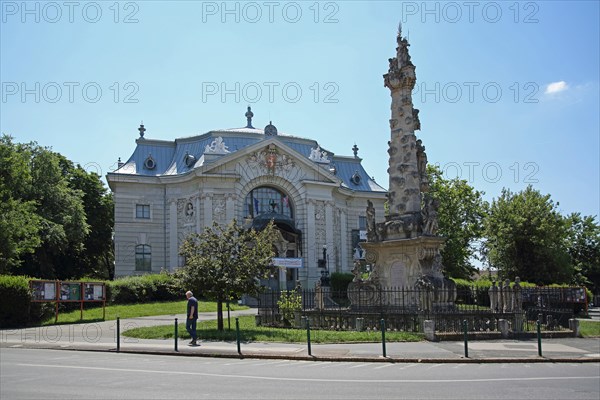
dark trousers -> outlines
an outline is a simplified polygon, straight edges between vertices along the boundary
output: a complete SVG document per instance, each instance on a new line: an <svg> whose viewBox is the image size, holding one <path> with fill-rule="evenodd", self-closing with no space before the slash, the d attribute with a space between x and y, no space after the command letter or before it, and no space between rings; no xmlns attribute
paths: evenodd
<svg viewBox="0 0 600 400"><path fill-rule="evenodd" d="M190 318L186 319L186 328L187 332L191 335L192 340L196 341L197 337L196 328L197 323L197 319L188 319Z"/></svg>

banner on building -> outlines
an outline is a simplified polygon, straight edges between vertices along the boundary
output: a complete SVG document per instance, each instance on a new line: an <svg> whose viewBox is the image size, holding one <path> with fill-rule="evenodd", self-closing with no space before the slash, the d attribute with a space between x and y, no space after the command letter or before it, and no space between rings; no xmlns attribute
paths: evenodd
<svg viewBox="0 0 600 400"><path fill-rule="evenodd" d="M278 267L293 268L302 268L303 266L303 259L301 258L273 258L272 261L273 265Z"/></svg>

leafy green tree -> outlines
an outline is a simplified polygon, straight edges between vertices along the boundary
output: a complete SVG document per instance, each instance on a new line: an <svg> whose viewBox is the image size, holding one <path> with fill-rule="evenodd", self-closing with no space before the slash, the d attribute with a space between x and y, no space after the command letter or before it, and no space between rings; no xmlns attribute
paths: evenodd
<svg viewBox="0 0 600 400"><path fill-rule="evenodd" d="M449 180L444 178L439 167L428 165L427 169L430 188L429 195L438 202L438 234L446 238L444 248L441 252L445 273L449 276L455 278L469 279L476 268L472 265L472 260L477 259L478 241L483 237L483 225L482 221L485 216L488 205L483 199L483 192L477 191L464 180L456 178Z"/></svg>
<svg viewBox="0 0 600 400"><path fill-rule="evenodd" d="M87 235L84 241L85 252L77 259L86 275L104 279L114 279L114 254L113 245L114 207L112 194L108 193L99 175L94 172L87 172L80 166L68 168L70 186L83 193L82 199L87 222L90 228L91 234Z"/></svg>
<svg viewBox="0 0 600 400"><path fill-rule="evenodd" d="M274 254L272 245L274 229L272 223L268 224L262 231L246 230L235 221L226 226L222 226L214 222L212 228L207 228L200 234L192 234L187 237L180 249L180 253L185 259L185 266L176 271L176 277L182 286L198 291L207 297L216 300L218 312L218 330L223 331L223 302L233 298L239 298L244 294L255 295L260 292L259 278L267 278L270 270L269 265Z"/></svg>
<svg viewBox="0 0 600 400"><path fill-rule="evenodd" d="M30 169L32 177L31 190L26 195L29 200L35 200L37 205L36 212L40 218L40 230L42 243L36 250L31 257L26 257L25 267L25 273L45 278L57 278L62 279L79 277L85 272L77 260L84 252L84 242L89 232L83 202L83 192L72 188L68 179L69 162L61 155L34 143L25 145L21 145L22 150L30 155Z"/></svg>
<svg viewBox="0 0 600 400"><path fill-rule="evenodd" d="M14 144L11 137L4 135L0 141L0 272L26 274L43 278L76 278L87 275L110 279L114 273L112 242L113 210L112 196L107 191L97 174L87 172L63 156L33 142L28 144Z"/></svg>
<svg viewBox="0 0 600 400"><path fill-rule="evenodd" d="M595 220L596 216L583 216L579 213L573 213L566 217L569 227L568 250L574 269L574 273L573 284L586 285L596 293L600 292L600 226Z"/></svg>
<svg viewBox="0 0 600 400"><path fill-rule="evenodd" d="M501 196L492 202L488 216L485 220L485 242L486 252L490 266L497 268L501 278L514 279L517 275L523 280L540 284L561 283L569 283L573 275L573 269L567 249L568 225L563 217L557 210L549 195L544 195L530 186L523 191L514 193L507 189L503 189Z"/></svg>
<svg viewBox="0 0 600 400"><path fill-rule="evenodd" d="M35 212L36 205L34 201L23 200L23 195L31 186L31 176L29 172L27 156L17 150L16 146L12 141L11 137L4 135L0 138L0 274L9 274L16 270L22 263L21 256L34 252L41 242L39 234L39 219Z"/></svg>

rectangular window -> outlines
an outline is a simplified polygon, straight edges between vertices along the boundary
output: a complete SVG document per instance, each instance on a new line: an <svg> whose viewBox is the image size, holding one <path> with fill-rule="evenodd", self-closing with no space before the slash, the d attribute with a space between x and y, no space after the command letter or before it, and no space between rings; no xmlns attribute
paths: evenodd
<svg viewBox="0 0 600 400"><path fill-rule="evenodd" d="M139 219L150 219L150 205L142 204L137 204L136 207L136 218Z"/></svg>
<svg viewBox="0 0 600 400"><path fill-rule="evenodd" d="M359 226L359 230L364 231L368 230L367 229L367 223L366 216L359 216L359 221L358 219Z"/></svg>
<svg viewBox="0 0 600 400"><path fill-rule="evenodd" d="M151 247L148 245L137 245L135 249L135 267L136 271L151 271Z"/></svg>

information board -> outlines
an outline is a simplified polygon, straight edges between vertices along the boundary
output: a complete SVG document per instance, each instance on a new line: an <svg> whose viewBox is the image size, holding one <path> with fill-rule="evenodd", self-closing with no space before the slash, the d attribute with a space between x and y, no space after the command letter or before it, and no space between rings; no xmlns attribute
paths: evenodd
<svg viewBox="0 0 600 400"><path fill-rule="evenodd" d="M70 283L60 282L60 301L81 301L81 283Z"/></svg>
<svg viewBox="0 0 600 400"><path fill-rule="evenodd" d="M57 281L31 280L29 283L31 290L33 302L55 302L55 322L58 322L58 317L59 303L66 302L80 302L81 318L83 321L83 315L84 303L93 302L102 302L103 312L103 320L105 316L106 290L105 284L101 282L79 282Z"/></svg>
<svg viewBox="0 0 600 400"><path fill-rule="evenodd" d="M49 301L57 301L57 292L56 288L57 282L55 281L41 281L31 281L32 297L32 301L42 301L40 302Z"/></svg>
<svg viewBox="0 0 600 400"><path fill-rule="evenodd" d="M104 288L105 287L103 283L84 283L84 301L102 301L105 299Z"/></svg>

